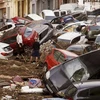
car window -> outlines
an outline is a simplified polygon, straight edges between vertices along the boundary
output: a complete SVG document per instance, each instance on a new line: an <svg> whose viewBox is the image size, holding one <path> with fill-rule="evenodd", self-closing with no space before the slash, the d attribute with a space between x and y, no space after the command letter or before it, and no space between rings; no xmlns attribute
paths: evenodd
<svg viewBox="0 0 100 100"><path fill-rule="evenodd" d="M63 54L61 52L58 60L58 62L63 63L65 60L65 58Z"/></svg>
<svg viewBox="0 0 100 100"><path fill-rule="evenodd" d="M73 59L70 64L70 62L65 63L63 69L65 71L65 75L66 73L68 77L73 81L79 81L83 78L86 73L85 65L82 64L82 61L81 63L79 59Z"/></svg>
<svg viewBox="0 0 100 100"><path fill-rule="evenodd" d="M85 48L86 52L88 52L94 49L93 48L92 46L88 46Z"/></svg>
<svg viewBox="0 0 100 100"><path fill-rule="evenodd" d="M80 97L88 97L89 95L89 89L85 89L85 90L80 91L77 96Z"/></svg>
<svg viewBox="0 0 100 100"><path fill-rule="evenodd" d="M83 52L83 48L79 46L80 47L71 46L67 48L67 50L75 52Z"/></svg>
<svg viewBox="0 0 100 100"><path fill-rule="evenodd" d="M77 91L77 89L74 85L70 85L65 92L65 95L69 96L70 98L70 96L73 97Z"/></svg>
<svg viewBox="0 0 100 100"><path fill-rule="evenodd" d="M90 96L93 97L91 96L95 97L93 96L99 96L100 98L100 87L93 87L95 88L91 88L90 91Z"/></svg>
<svg viewBox="0 0 100 100"><path fill-rule="evenodd" d="M63 29L63 31L65 31L72 32L73 30L73 25L69 26Z"/></svg>
<svg viewBox="0 0 100 100"><path fill-rule="evenodd" d="M0 31L6 30L12 27L12 24L8 24L10 25L7 25L1 28Z"/></svg>
<svg viewBox="0 0 100 100"><path fill-rule="evenodd" d="M55 16L45 16L45 20L51 20L55 18Z"/></svg>
<svg viewBox="0 0 100 100"><path fill-rule="evenodd" d="M19 19L17 20L21 23L25 23L25 20L21 19Z"/></svg>
<svg viewBox="0 0 100 100"><path fill-rule="evenodd" d="M59 18L59 10L58 12L54 12L55 16L58 16Z"/></svg>
<svg viewBox="0 0 100 100"><path fill-rule="evenodd" d="M61 24L61 18L56 18L52 20L51 23L54 24Z"/></svg>
<svg viewBox="0 0 100 100"><path fill-rule="evenodd" d="M89 30L91 31L94 30L100 30L100 26L96 26L92 25L94 26L89 26Z"/></svg>
<svg viewBox="0 0 100 100"><path fill-rule="evenodd" d="M80 36L79 36L75 38L71 41L71 44L78 42L80 40Z"/></svg>
<svg viewBox="0 0 100 100"><path fill-rule="evenodd" d="M48 28L44 30L41 30L43 31L39 33L39 38L40 40L44 38L46 35L47 37Z"/></svg>
<svg viewBox="0 0 100 100"><path fill-rule="evenodd" d="M57 50L54 50L54 60L55 58L58 62L58 60L61 54L61 52Z"/></svg>
<svg viewBox="0 0 100 100"><path fill-rule="evenodd" d="M16 42L16 36L14 36L3 40L4 43L8 43L8 44Z"/></svg>
<svg viewBox="0 0 100 100"><path fill-rule="evenodd" d="M27 37L31 35L32 33L32 28L27 27L25 31L24 36Z"/></svg>
<svg viewBox="0 0 100 100"><path fill-rule="evenodd" d="M97 17L96 20L96 22L100 22L100 17Z"/></svg>
<svg viewBox="0 0 100 100"><path fill-rule="evenodd" d="M93 75L90 79L100 79L100 71L97 72L97 73Z"/></svg>
<svg viewBox="0 0 100 100"><path fill-rule="evenodd" d="M5 47L2 49L7 52L13 49L9 46Z"/></svg>

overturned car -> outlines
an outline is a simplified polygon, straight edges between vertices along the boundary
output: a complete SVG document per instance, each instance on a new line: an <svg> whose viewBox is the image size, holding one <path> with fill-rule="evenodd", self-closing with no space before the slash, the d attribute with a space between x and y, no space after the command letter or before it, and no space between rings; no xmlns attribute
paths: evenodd
<svg viewBox="0 0 100 100"><path fill-rule="evenodd" d="M69 85L73 83L74 82L80 81L78 82L80 82L92 79L100 79L100 60L99 62L100 58L100 50L95 50L80 56L71 60L67 61L66 61L63 63L54 67L47 72L44 77L44 81L47 89L51 94L58 96L62 96L67 89Z"/></svg>

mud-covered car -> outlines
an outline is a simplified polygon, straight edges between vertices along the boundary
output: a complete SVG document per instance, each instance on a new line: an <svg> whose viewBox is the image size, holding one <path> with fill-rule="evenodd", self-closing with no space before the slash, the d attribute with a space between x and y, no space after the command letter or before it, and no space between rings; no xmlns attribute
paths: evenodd
<svg viewBox="0 0 100 100"><path fill-rule="evenodd" d="M92 45L88 44L72 44L74 45L70 45L66 50L73 52L79 55L81 55L85 53L89 52L95 49Z"/></svg>
<svg viewBox="0 0 100 100"><path fill-rule="evenodd" d="M94 50L90 52L85 54L73 59L66 62L66 61L63 63L54 67L48 71L47 72L44 77L44 82L46 87L51 94L55 95L60 96L66 91L70 84L74 83L72 82L76 82L79 81L80 82L93 79L100 79L100 50Z"/></svg>

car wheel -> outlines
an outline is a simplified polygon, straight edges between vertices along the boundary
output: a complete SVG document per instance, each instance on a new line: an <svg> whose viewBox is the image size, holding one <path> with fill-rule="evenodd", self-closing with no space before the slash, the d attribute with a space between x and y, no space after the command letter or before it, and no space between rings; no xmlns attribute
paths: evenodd
<svg viewBox="0 0 100 100"><path fill-rule="evenodd" d="M44 74L46 71L47 73L48 67L47 63L44 63L43 70Z"/></svg>
<svg viewBox="0 0 100 100"><path fill-rule="evenodd" d="M57 26L56 29L59 30L63 28L63 24L62 26L61 24Z"/></svg>

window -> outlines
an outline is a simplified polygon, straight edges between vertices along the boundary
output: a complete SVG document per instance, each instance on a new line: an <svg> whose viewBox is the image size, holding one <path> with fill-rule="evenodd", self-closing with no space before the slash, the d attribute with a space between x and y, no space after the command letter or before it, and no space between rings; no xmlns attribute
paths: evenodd
<svg viewBox="0 0 100 100"><path fill-rule="evenodd" d="M27 27L25 31L25 32L24 36L27 37L31 35L32 33L32 29L28 27Z"/></svg>
<svg viewBox="0 0 100 100"><path fill-rule="evenodd" d="M48 32L48 28L44 30L41 30L43 31L39 33L39 38L40 40L44 38L47 34Z"/></svg>
<svg viewBox="0 0 100 100"><path fill-rule="evenodd" d="M79 81L83 79L81 78L87 78L88 77L87 74L87 70L85 68L84 64L82 64L82 62L78 59L74 59L70 62L65 63L63 69L65 73L66 75L67 73L67 75L70 79L74 81Z"/></svg>
<svg viewBox="0 0 100 100"><path fill-rule="evenodd" d="M90 91L90 96L93 97L91 96L95 97L93 96L99 96L100 98L100 87L93 87L95 88L91 88Z"/></svg>
<svg viewBox="0 0 100 100"><path fill-rule="evenodd" d="M55 16L57 16L58 18L59 14L59 10L58 12L54 12Z"/></svg>
<svg viewBox="0 0 100 100"><path fill-rule="evenodd" d="M64 93L67 94L69 96L73 97L77 91L77 89L74 85L70 85L67 89L68 90Z"/></svg>
<svg viewBox="0 0 100 100"><path fill-rule="evenodd" d="M5 43L11 44L12 43L16 42L16 36L15 36L8 38L2 41Z"/></svg>
<svg viewBox="0 0 100 100"><path fill-rule="evenodd" d="M63 54L61 53L59 57L58 62L63 63L65 60L65 58Z"/></svg>
<svg viewBox="0 0 100 100"><path fill-rule="evenodd" d="M80 40L80 36L79 36L75 38L71 41L71 44L78 42Z"/></svg>
<svg viewBox="0 0 100 100"><path fill-rule="evenodd" d="M58 60L60 56L61 52L60 52L56 50L54 50L54 57L58 62Z"/></svg>
<svg viewBox="0 0 100 100"><path fill-rule="evenodd" d="M80 97L88 97L89 95L89 89L85 89L87 90L83 90L79 92L77 96Z"/></svg>

